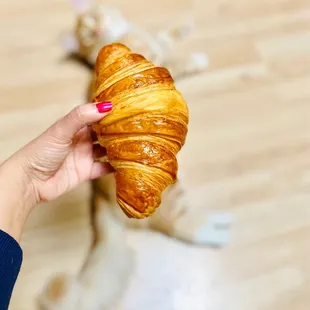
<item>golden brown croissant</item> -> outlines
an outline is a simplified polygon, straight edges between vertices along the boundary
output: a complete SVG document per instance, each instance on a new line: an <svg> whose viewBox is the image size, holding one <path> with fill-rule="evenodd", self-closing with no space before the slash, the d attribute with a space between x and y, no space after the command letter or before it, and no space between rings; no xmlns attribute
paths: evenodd
<svg viewBox="0 0 310 310"><path fill-rule="evenodd" d="M178 164L176 156L185 143L188 127L189 115L187 105L179 91L175 89L174 81L167 69L153 65L141 55L133 53L128 47L118 43L114 43L101 48L97 57L95 70L96 74L94 102L112 101L113 105L112 111L98 123L93 124L93 128L96 133L100 145L106 148L108 161L115 170L115 175L118 203L128 217L143 218L152 215L161 202L161 195L168 185L173 184L177 178Z"/></svg>

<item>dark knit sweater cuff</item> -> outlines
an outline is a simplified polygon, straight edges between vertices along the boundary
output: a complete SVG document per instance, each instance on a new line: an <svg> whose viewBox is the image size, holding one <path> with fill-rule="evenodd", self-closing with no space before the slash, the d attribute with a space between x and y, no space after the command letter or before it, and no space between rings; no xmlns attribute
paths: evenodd
<svg viewBox="0 0 310 310"><path fill-rule="evenodd" d="M15 239L5 232L0 229L0 310L7 310L8 308L14 286L21 268L23 258L23 254L22 250L20 246Z"/></svg>

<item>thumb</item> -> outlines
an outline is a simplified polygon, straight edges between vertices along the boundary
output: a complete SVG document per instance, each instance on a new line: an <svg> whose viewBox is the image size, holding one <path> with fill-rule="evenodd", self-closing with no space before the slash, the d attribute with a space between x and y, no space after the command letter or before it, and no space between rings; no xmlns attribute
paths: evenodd
<svg viewBox="0 0 310 310"><path fill-rule="evenodd" d="M65 143L71 141L75 134L83 128L91 123L96 122L100 120L108 114L108 112L112 110L112 102L101 102L99 103L89 103L80 105L76 107L69 113L59 120L51 127L49 131L49 135L51 135Z"/></svg>

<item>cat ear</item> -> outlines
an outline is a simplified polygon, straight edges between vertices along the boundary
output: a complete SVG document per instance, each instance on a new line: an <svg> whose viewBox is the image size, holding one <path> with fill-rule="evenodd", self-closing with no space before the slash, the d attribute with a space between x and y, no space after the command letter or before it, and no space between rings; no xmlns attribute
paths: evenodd
<svg viewBox="0 0 310 310"><path fill-rule="evenodd" d="M61 40L61 44L64 49L69 53L76 54L74 53L78 53L78 51L79 47L78 42L72 33L66 33L62 35Z"/></svg>
<svg viewBox="0 0 310 310"><path fill-rule="evenodd" d="M84 12L90 8L93 4L94 1L92 0L70 0L71 3L75 9L78 13Z"/></svg>

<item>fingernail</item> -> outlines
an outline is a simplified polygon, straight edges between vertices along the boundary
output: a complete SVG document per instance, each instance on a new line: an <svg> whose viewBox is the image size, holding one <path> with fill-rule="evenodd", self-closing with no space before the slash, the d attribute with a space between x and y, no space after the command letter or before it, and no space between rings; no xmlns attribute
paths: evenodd
<svg viewBox="0 0 310 310"><path fill-rule="evenodd" d="M108 112L112 110L112 103L110 102L100 102L96 104L97 109L99 113L104 113Z"/></svg>

